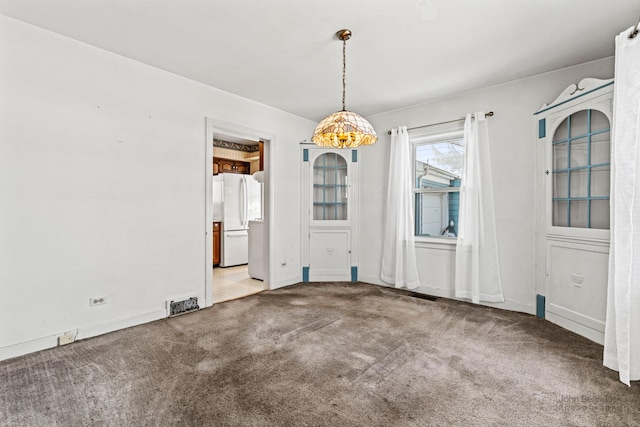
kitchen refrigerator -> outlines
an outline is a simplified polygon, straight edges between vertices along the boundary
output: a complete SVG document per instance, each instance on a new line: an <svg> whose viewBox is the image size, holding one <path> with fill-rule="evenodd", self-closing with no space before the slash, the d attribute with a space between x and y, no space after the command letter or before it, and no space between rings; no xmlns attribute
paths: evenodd
<svg viewBox="0 0 640 427"><path fill-rule="evenodd" d="M213 222L222 222L220 267L226 267L248 263L248 233L249 221L262 217L261 184L254 179L252 175L229 173L224 173L213 176Z"/></svg>

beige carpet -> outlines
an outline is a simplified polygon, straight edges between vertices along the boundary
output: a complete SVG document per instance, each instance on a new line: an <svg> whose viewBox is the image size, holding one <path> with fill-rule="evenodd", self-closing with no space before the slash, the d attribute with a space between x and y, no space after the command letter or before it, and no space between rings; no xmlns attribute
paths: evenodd
<svg viewBox="0 0 640 427"><path fill-rule="evenodd" d="M636 382L630 389L617 381L617 373L602 367L602 347L534 316L497 310L443 299L431 301L409 297L406 292L363 284L302 284L223 303L210 308L18 358L0 362L0 425L21 426L396 426L502 425L553 426L563 425L628 426L640 424L640 387Z"/></svg>

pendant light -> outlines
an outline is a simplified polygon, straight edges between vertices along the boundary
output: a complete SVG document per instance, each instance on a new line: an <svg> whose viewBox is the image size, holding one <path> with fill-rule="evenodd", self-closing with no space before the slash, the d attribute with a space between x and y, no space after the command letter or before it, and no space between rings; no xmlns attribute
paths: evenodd
<svg viewBox="0 0 640 427"><path fill-rule="evenodd" d="M332 114L321 121L316 127L312 140L317 146L332 148L355 148L361 145L367 145L374 144L377 140L377 136L373 128L368 121L356 113L351 111L347 111L345 107L346 79L346 41L349 40L352 34L349 29L344 29L337 32L336 35L343 43L342 106L342 110Z"/></svg>

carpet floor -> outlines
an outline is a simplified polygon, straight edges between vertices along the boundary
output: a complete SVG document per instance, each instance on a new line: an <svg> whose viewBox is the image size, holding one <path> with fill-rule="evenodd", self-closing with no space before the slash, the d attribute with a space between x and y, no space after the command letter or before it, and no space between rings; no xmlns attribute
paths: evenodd
<svg viewBox="0 0 640 427"><path fill-rule="evenodd" d="M531 315L504 311L445 299L429 300L410 297L408 292L360 283L314 283L300 284L231 301L185 315L162 320L0 362L0 425L17 426L470 426L474 425L537 426L637 426L640 422L640 386L636 382L629 388L618 381L617 373L602 367L602 346Z"/></svg>

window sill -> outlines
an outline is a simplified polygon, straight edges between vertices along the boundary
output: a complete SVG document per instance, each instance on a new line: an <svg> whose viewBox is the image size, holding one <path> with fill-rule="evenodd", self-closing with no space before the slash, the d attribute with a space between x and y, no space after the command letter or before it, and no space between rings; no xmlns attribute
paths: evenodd
<svg viewBox="0 0 640 427"><path fill-rule="evenodd" d="M599 245L609 247L610 245L610 239L608 238L597 237L587 236L581 236L556 233L558 234L551 233L547 233L546 238L548 239L546 240L565 242L582 244L586 244Z"/></svg>
<svg viewBox="0 0 640 427"><path fill-rule="evenodd" d="M415 247L420 248L426 248L447 250L451 250L455 251L455 248L457 244L457 239L453 238L439 237L419 237L415 236Z"/></svg>
<svg viewBox="0 0 640 427"><path fill-rule="evenodd" d="M591 243L596 244L609 245L610 241L610 230L606 229L589 229L552 226L547 228L546 238L553 240L557 240L574 241L578 243Z"/></svg>

